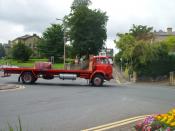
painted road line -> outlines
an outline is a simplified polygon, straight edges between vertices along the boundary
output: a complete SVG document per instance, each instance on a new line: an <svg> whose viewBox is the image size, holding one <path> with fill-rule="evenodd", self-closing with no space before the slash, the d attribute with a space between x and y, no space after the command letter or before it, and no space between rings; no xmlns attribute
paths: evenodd
<svg viewBox="0 0 175 131"><path fill-rule="evenodd" d="M103 128L95 130L93 131L107 131L107 130L115 128L128 124L141 120L143 120L145 117L141 118L140 118L129 121L122 123L121 123L114 125Z"/></svg>
<svg viewBox="0 0 175 131"><path fill-rule="evenodd" d="M129 122L134 120L143 119L148 116L151 116L149 115L141 115L143 116L139 116L130 118L115 122L103 125L91 128L83 130L81 131L92 131L100 129L105 128L112 126L121 124L121 123L125 124L123 123Z"/></svg>
<svg viewBox="0 0 175 131"><path fill-rule="evenodd" d="M143 118L149 115L142 115L144 116L139 116L126 119L119 121L107 124L95 127L83 130L81 131L87 131L94 130L98 129L103 128L114 125L125 122L129 121L140 118Z"/></svg>

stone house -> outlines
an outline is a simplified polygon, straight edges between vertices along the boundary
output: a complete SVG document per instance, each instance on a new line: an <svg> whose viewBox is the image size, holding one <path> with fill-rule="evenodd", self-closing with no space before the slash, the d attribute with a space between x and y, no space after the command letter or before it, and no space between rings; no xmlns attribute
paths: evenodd
<svg viewBox="0 0 175 131"><path fill-rule="evenodd" d="M159 32L155 31L154 31L153 35L154 33L154 40L152 41L162 41L166 39L167 37L171 36L175 36L175 31L172 31L172 28L169 27L169 29L168 27L166 32L161 30L157 31Z"/></svg>
<svg viewBox="0 0 175 131"><path fill-rule="evenodd" d="M37 50L37 45L38 43L41 39L38 35L34 34L32 35L26 35L19 37L18 37L15 39L11 41L9 41L9 45L10 43L12 48L14 45L15 44L19 43L17 42L22 42L23 43L27 46L31 48L33 52L32 56L39 56L39 52Z"/></svg>

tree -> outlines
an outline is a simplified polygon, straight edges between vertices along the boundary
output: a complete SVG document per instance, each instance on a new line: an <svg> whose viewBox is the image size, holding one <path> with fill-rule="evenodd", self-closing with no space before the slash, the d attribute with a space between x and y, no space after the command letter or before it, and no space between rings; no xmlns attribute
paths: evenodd
<svg viewBox="0 0 175 131"><path fill-rule="evenodd" d="M168 54L168 44L165 42L155 42L157 43L150 44L152 51L148 49L150 51L146 52L145 50L146 57L147 55L148 57L144 63L138 62L135 68L136 73L137 71L138 76L147 76L155 78L159 76L169 75L169 72L175 69L175 57ZM153 52L154 54L150 59L150 53ZM147 45L146 43L145 45Z"/></svg>
<svg viewBox="0 0 175 131"><path fill-rule="evenodd" d="M105 12L101 12L100 10L92 10L87 7L88 6L81 5L83 6L78 6L67 18L68 24L68 28L70 28L69 35L71 44L73 47L73 49L78 56L80 57L84 55L89 56L89 54L98 54L98 53L102 48L104 44L107 37L106 32L106 25L108 18Z"/></svg>
<svg viewBox="0 0 175 131"><path fill-rule="evenodd" d="M168 50L171 52L175 52L175 36L170 36L166 38L165 41L166 42L168 46Z"/></svg>
<svg viewBox="0 0 175 131"><path fill-rule="evenodd" d="M151 27L149 27L141 25L137 25L133 24L133 27L129 30L130 34L136 38L138 40L149 40L153 38L153 33L152 32L153 28Z"/></svg>
<svg viewBox="0 0 175 131"><path fill-rule="evenodd" d="M38 44L39 52L46 57L51 58L49 57L54 56L55 60L58 60L58 58L63 56L64 48L64 35L63 26L58 24L52 24L50 28L49 26L43 33L43 36L41 41L39 45Z"/></svg>
<svg viewBox="0 0 175 131"><path fill-rule="evenodd" d="M2 44L0 44L0 58L4 57L5 55L5 50Z"/></svg>
<svg viewBox="0 0 175 131"><path fill-rule="evenodd" d="M73 10L80 6L86 6L86 7L90 5L92 3L91 0L74 0L72 4L71 9Z"/></svg>
<svg viewBox="0 0 175 131"><path fill-rule="evenodd" d="M152 32L151 32L153 28L151 27L144 26L140 25L133 25L133 26L129 31L129 33L122 34L118 34L119 40L117 41L113 41L116 43L116 47L119 48L120 52L120 56L124 59L126 60L124 61L130 62L130 66L131 64L133 69L138 66L136 65L139 64L145 64L149 58L151 61L155 54L151 47L149 39L150 41L153 37L153 36Z"/></svg>
<svg viewBox="0 0 175 131"><path fill-rule="evenodd" d="M154 61L157 56L156 52L157 54L155 47L154 49L153 45L148 42L142 41L137 41L133 50L133 56L132 54L133 64L133 68L135 71L139 71L138 68L139 70L139 66L144 66L153 61Z"/></svg>
<svg viewBox="0 0 175 131"><path fill-rule="evenodd" d="M117 34L119 38L118 42L116 39L114 42L116 45L116 46L119 50L119 52L115 57L116 62L122 64L124 68L127 67L130 73L133 72L133 53L134 53L133 51L136 43L136 39L130 34L128 33L124 33L126 34ZM122 58L122 62L121 60Z"/></svg>
<svg viewBox="0 0 175 131"><path fill-rule="evenodd" d="M123 66L128 68L129 70L129 72L136 71L138 74L140 67L142 67L146 65L146 64L154 59L156 53L155 52L153 48L152 50L152 44L150 42L142 40L137 40L137 37L136 37L130 33L127 33L123 34L118 34L119 39L117 42L115 39L116 46L119 50L119 54L116 56L117 62L121 62L120 61L118 58L118 57L122 58L123 64Z"/></svg>
<svg viewBox="0 0 175 131"><path fill-rule="evenodd" d="M136 39L131 35L127 33L125 34L118 34L119 39L117 42L115 39L114 44L115 42L116 46L120 51L121 53L122 51L121 56L122 58L127 59L128 59L128 60L132 58L134 48L136 41Z"/></svg>
<svg viewBox="0 0 175 131"><path fill-rule="evenodd" d="M32 51L28 46L27 47L24 43L20 42L16 44L15 44L12 49L12 57L15 59L22 61L27 61L30 57L32 55Z"/></svg>
<svg viewBox="0 0 175 131"><path fill-rule="evenodd" d="M156 78L160 78L165 75L168 75L170 71L171 71L175 70L175 56L173 52L175 48L175 37L169 37L165 40L161 42L150 42L150 39L152 39L151 33L152 27L142 26L141 25L137 26L133 25L133 28L129 30L131 31L128 33L122 34L118 34L119 40L115 40L116 46L118 49L119 47L119 52L116 56L116 60L119 64L121 57L122 59L122 65L127 68L130 72L134 71L136 72L138 77L151 78L149 77Z"/></svg>
<svg viewBox="0 0 175 131"><path fill-rule="evenodd" d="M70 59L75 58L76 55L75 54L72 46L70 45L66 45L66 57L68 58L72 58Z"/></svg>

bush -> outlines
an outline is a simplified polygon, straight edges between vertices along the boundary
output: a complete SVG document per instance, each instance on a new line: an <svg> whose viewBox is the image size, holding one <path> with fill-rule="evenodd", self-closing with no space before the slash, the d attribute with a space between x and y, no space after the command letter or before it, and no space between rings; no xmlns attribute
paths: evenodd
<svg viewBox="0 0 175 131"><path fill-rule="evenodd" d="M154 78L159 77L157 76L161 76L168 75L170 73L168 72L175 71L175 55L169 55L169 54L165 52L165 53L159 49L158 56L151 60L153 61L148 61L148 62L144 64L140 64L140 62L137 66L136 71L139 76L150 76Z"/></svg>
<svg viewBox="0 0 175 131"><path fill-rule="evenodd" d="M74 64L72 63L74 63L74 59L66 59L66 63Z"/></svg>
<svg viewBox="0 0 175 131"><path fill-rule="evenodd" d="M17 60L23 61L27 61L30 57L32 54L32 50L27 46L23 43L19 42L20 43L15 44L12 49L12 57Z"/></svg>

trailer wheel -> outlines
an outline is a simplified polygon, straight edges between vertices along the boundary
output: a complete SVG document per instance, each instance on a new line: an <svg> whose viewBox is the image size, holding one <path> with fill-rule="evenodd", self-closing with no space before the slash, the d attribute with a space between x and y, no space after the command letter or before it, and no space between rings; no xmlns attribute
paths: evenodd
<svg viewBox="0 0 175 131"><path fill-rule="evenodd" d="M24 72L21 77L23 83L26 84L30 84L34 82L34 77L32 73L30 72Z"/></svg>
<svg viewBox="0 0 175 131"><path fill-rule="evenodd" d="M104 77L101 75L95 75L92 80L92 85L95 86L102 86L103 85Z"/></svg>

